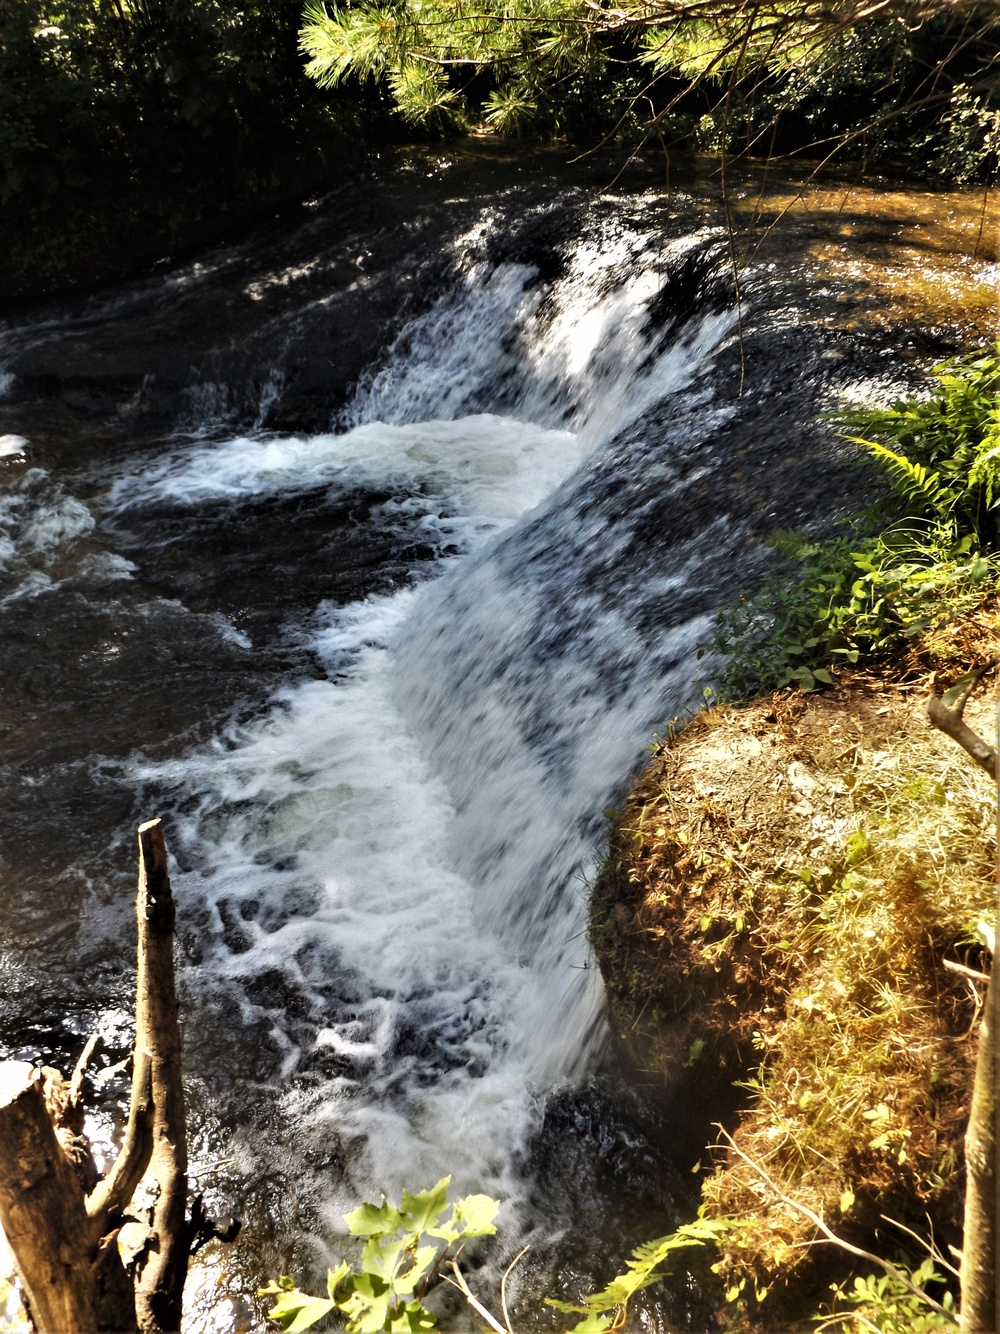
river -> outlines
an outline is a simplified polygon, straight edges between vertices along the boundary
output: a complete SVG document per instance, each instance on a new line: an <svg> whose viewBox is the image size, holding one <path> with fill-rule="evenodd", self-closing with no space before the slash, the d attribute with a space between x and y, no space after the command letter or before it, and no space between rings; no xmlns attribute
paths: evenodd
<svg viewBox="0 0 1000 1334"><path fill-rule="evenodd" d="M665 172L658 158L623 164L475 146L410 152L200 258L168 263L130 284L13 313L0 326L0 982L0 1042L6 1055L70 1064L90 1030L103 1034L105 1068L122 1058L130 1036L135 824L161 814L173 858L195 1167L209 1204L247 1220L240 1243L201 1255L191 1283L187 1330L248 1330L260 1324L254 1290L264 1276L321 1264L340 1247L340 1215L360 1200L453 1175L454 1187L500 1197L503 1240L483 1258L485 1287L522 1244L533 1246L513 1278L519 1319L528 1322L546 1293L571 1294L610 1276L633 1244L664 1231L692 1205L690 1126L614 1052L586 939L587 886L598 870L607 816L654 733L698 704L716 665L698 653L719 602L758 576L767 531L806 523L825 528L866 501L870 480L815 412L904 390L920 369L989 330L997 290L975 198L825 181L734 270L712 163ZM745 175L733 192L736 219L775 214L796 195L796 182ZM645 1328L698 1328L697 1300L682 1283L643 1316ZM113 1075L102 1083L91 1130L106 1150L116 1132L125 1085Z"/></svg>

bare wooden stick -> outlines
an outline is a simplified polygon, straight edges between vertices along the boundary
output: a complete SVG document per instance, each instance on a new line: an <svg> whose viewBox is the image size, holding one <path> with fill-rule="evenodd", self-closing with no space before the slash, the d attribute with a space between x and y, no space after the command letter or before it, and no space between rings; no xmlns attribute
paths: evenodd
<svg viewBox="0 0 1000 1334"><path fill-rule="evenodd" d="M72 1073L69 1083L67 1097L68 1103L75 1108L82 1106L82 1098L83 1082L87 1068L100 1041L100 1035L93 1032L89 1037Z"/></svg>
<svg viewBox="0 0 1000 1334"><path fill-rule="evenodd" d="M7 1062L0 1065L0 1222L13 1252L29 1313L38 1334L65 1334L69 1331L91 1331L97 1328L83 1191L76 1173L62 1149L46 1106L40 1073L27 1062Z"/></svg>
<svg viewBox="0 0 1000 1334"><path fill-rule="evenodd" d="M456 1261L452 1260L448 1264L455 1274L455 1280L450 1280L463 1294L467 1302L489 1325L498 1334L509 1334L509 1329L505 1328L474 1295L471 1291Z"/></svg>
<svg viewBox="0 0 1000 1334"><path fill-rule="evenodd" d="M977 970L972 969L956 961L944 959L943 964L944 968L966 978L983 983L989 983L989 975Z"/></svg>
<svg viewBox="0 0 1000 1334"><path fill-rule="evenodd" d="M993 778L997 776L998 758L996 750L963 721L964 708L973 690L983 676L998 664L995 657L987 664L970 675L969 683L956 702L955 707L949 708L939 694L932 692L928 698L927 707L928 718L934 727L957 742L970 755L973 760Z"/></svg>
<svg viewBox="0 0 1000 1334"><path fill-rule="evenodd" d="M116 1216L126 1208L149 1163L153 1145L152 1059L149 1052L137 1048L134 1053L132 1088L128 1121L122 1146L109 1172L88 1195L86 1202L87 1213L92 1222L92 1235L98 1238L104 1234L110 1222L117 1222Z"/></svg>
<svg viewBox="0 0 1000 1334"><path fill-rule="evenodd" d="M188 1183L185 1109L182 1080L181 1051L173 961L175 913L167 868L167 856L160 820L151 820L138 828L139 876L137 905L138 953L136 1014L136 1049L150 1052L153 1113L152 1148L148 1173L156 1188L147 1248L140 1260L135 1285L137 1322L141 1334L174 1334L180 1328L183 1292L189 1249L185 1220Z"/></svg>

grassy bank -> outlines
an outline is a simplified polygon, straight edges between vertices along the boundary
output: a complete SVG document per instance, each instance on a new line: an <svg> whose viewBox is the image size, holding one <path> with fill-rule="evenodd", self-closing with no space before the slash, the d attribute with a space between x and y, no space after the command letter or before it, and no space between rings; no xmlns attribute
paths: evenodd
<svg viewBox="0 0 1000 1334"><path fill-rule="evenodd" d="M994 785L926 717L927 694L991 659L1000 630L992 491L974 494L977 462L993 452L997 361L992 356L941 373L935 396L868 417L881 439L908 513L849 542L799 539L799 557L723 619L720 635L733 652L730 686L735 695L759 687L751 703L710 708L661 743L611 832L608 862L592 903L592 935L618 1033L666 1088L694 1089L709 1114L722 1110L733 1138L703 1155L703 1198L711 1214L740 1220L720 1243L719 1279L735 1323L783 1329L838 1300L829 1287L872 1269L830 1244L816 1245L818 1215L845 1240L916 1268L924 1257L913 1233L946 1250L961 1245L962 1160L982 985L946 963L981 972L986 962L975 926L994 917ZM879 1312L874 1325L846 1324L843 1328L914 1329L913 1316ZM990 710L968 706L971 725L991 736Z"/></svg>

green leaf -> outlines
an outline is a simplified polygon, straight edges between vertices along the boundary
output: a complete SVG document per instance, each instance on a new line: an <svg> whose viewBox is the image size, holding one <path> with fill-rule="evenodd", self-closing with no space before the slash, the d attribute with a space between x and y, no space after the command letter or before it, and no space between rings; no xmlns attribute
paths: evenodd
<svg viewBox="0 0 1000 1334"><path fill-rule="evenodd" d="M372 1236L364 1245L361 1255L361 1265L363 1271L377 1276L389 1283L394 1277L402 1257L407 1249L407 1239L394 1235L390 1237L380 1236Z"/></svg>
<svg viewBox="0 0 1000 1334"><path fill-rule="evenodd" d="M444 1176L430 1189L413 1194L403 1190L400 1219L404 1227L419 1236L430 1230L430 1226L447 1207L447 1193L451 1180L451 1176Z"/></svg>
<svg viewBox="0 0 1000 1334"><path fill-rule="evenodd" d="M421 1284L433 1268L439 1254L438 1248L434 1246L418 1247L413 1253L412 1266L401 1274L397 1274L392 1283L397 1296L412 1296L418 1284Z"/></svg>
<svg viewBox="0 0 1000 1334"><path fill-rule="evenodd" d="M331 1300L335 1300L336 1289L351 1272L349 1263L345 1261L341 1261L337 1268L328 1270L327 1283L327 1287L328 1295Z"/></svg>
<svg viewBox="0 0 1000 1334"><path fill-rule="evenodd" d="M496 1234L496 1228L493 1222L499 1209L499 1202L483 1194L476 1194L464 1197L456 1202L453 1218L463 1238L471 1238Z"/></svg>
<svg viewBox="0 0 1000 1334"><path fill-rule="evenodd" d="M590 1312L578 1323L572 1327L571 1334L602 1334L613 1327L616 1321L616 1315L609 1313L600 1313Z"/></svg>
<svg viewBox="0 0 1000 1334"><path fill-rule="evenodd" d="M286 1334L299 1334L315 1324L334 1309L336 1303L332 1300L310 1296L295 1289L290 1290L283 1285L291 1280L282 1279L279 1285L273 1284L259 1291L260 1296L275 1295L276 1299L271 1309L267 1313L267 1318L277 1323Z"/></svg>
<svg viewBox="0 0 1000 1334"><path fill-rule="evenodd" d="M410 1302L390 1314L389 1322L386 1328L393 1334L424 1334L437 1329L437 1323L433 1315L419 1302Z"/></svg>
<svg viewBox="0 0 1000 1334"><path fill-rule="evenodd" d="M363 1273L355 1277L350 1295L336 1305L347 1317L347 1329L350 1334L377 1334L385 1328L392 1294L390 1285L377 1276Z"/></svg>
<svg viewBox="0 0 1000 1334"><path fill-rule="evenodd" d="M396 1232L402 1221L400 1211L388 1203L384 1196L379 1206L367 1202L343 1217L352 1236L363 1236L389 1235Z"/></svg>

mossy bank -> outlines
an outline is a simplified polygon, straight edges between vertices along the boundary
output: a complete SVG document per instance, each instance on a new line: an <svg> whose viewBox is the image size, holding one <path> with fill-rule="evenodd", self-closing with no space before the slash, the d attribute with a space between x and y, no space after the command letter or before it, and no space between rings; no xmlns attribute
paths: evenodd
<svg viewBox="0 0 1000 1334"><path fill-rule="evenodd" d="M812 1245L818 1230L798 1205L820 1214L844 1238L885 1255L921 1254L902 1228L928 1235L929 1219L939 1248L961 1244L962 1156L982 987L945 960L978 972L983 962L975 922L992 917L994 796L989 778L926 721L926 701L933 674L926 658L875 675L842 673L823 695L783 690L742 707L708 708L663 742L633 788L611 834L608 862L594 893L590 934L607 984L613 1027L634 1056L672 1091L683 1089L733 1132L733 1146L705 1147L702 1192L710 1212L742 1220L721 1245L720 1279L740 1299L726 1306L733 1323L783 1329L821 1308L831 1283L865 1267L831 1245ZM1000 625L994 605L932 648L944 676L977 664ZM993 720L969 705L969 720L988 735Z"/></svg>

